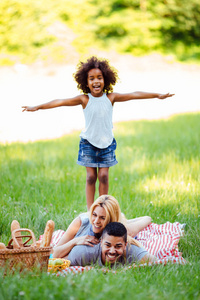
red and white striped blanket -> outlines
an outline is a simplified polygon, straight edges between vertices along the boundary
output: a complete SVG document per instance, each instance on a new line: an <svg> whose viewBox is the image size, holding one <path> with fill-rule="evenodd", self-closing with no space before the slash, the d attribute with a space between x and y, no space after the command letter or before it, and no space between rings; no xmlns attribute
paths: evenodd
<svg viewBox="0 0 200 300"><path fill-rule="evenodd" d="M149 253L156 256L158 259L169 258L169 257L178 258L182 257L182 253L179 252L178 248L178 244L181 236L183 236L184 232L182 228L181 229L181 224L177 222L173 223L168 222L160 225L153 223L151 224L143 230L137 235L137 239Z"/></svg>
<svg viewBox="0 0 200 300"><path fill-rule="evenodd" d="M184 232L180 223L177 222L173 223L168 222L160 225L153 223L148 226L137 235L137 239L143 246L147 251L158 258L158 261L147 265L152 265L165 264L169 262L179 264L186 264L186 260L182 257L182 253L180 251L179 253L178 244L181 236L183 236ZM90 270L94 267L84 267L76 266L74 267L69 267L62 271L57 273L57 275L61 275L65 276L66 274L73 273L77 274L81 272ZM65 231L61 230L58 230L53 233L51 244L54 248L57 244L61 238ZM138 265L134 265L128 268L138 267ZM43 238L40 236L40 240Z"/></svg>

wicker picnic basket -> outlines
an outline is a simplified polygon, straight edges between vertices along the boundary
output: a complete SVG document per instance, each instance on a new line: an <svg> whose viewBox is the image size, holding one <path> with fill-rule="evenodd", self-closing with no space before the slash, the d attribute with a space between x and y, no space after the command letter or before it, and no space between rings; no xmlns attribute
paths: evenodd
<svg viewBox="0 0 200 300"><path fill-rule="evenodd" d="M37 247L36 239L33 232L29 229L23 228L13 230L12 234L12 238L9 242L5 250L0 250L0 267L5 268L5 273L7 269L13 271L17 270L21 271L25 269L32 270L39 267L40 271L41 270L47 271L48 266L48 262L52 247ZM21 247L16 239L29 238L24 242ZM30 233L27 235L21 235L21 232L25 232ZM13 246L14 242L17 247L15 250ZM18 231L20 234L19 236L15 236ZM27 243L32 240L32 245Z"/></svg>

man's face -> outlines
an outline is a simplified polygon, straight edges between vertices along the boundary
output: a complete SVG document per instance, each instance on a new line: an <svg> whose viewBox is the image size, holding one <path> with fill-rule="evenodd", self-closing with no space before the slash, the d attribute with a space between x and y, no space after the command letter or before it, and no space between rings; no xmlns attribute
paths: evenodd
<svg viewBox="0 0 200 300"><path fill-rule="evenodd" d="M102 254L101 255L102 263L105 264L107 263L112 265L117 262L118 258L122 256L125 251L126 247L126 244L123 238L124 237L119 237L111 236L107 234L106 233L101 241Z"/></svg>

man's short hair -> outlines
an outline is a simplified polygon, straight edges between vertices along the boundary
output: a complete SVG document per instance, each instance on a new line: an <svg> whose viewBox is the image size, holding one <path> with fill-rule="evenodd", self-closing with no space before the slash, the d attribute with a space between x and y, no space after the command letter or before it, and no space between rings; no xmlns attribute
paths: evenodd
<svg viewBox="0 0 200 300"><path fill-rule="evenodd" d="M127 230L126 228L122 223L118 222L111 222L107 224L103 231L102 236L102 240L105 234L107 234L111 236L122 237L123 237L125 244L127 241Z"/></svg>

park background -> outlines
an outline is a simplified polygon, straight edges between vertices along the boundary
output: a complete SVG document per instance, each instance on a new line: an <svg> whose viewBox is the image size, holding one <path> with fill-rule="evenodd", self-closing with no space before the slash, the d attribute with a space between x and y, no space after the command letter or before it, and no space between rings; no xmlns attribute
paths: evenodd
<svg viewBox="0 0 200 300"><path fill-rule="evenodd" d="M151 1L147 0L133 1L128 0L96 1L73 1L61 0L58 4L53 1L46 0L40 1L15 1L3 0L0 4L0 82L1 96L0 125L0 142L23 141L57 137L75 130L83 128L84 121L81 107L65 108L49 111L43 111L36 114L21 114L21 105L34 105L48 101L52 99L69 97L79 94L72 76L80 59L85 59L90 55L95 55L109 59L111 64L118 70L120 80L114 89L118 92L129 92L138 90L176 93L175 97L167 101L160 102L156 100L148 101L135 101L124 104L115 104L113 118L114 122L136 119L150 119L170 116L175 113L191 112L200 110L199 92L200 56L200 10L198 1Z"/></svg>
<svg viewBox="0 0 200 300"><path fill-rule="evenodd" d="M200 60L200 5L198 0L189 1L167 0L162 1L144 0L137 1L123 0L100 1L96 0L61 1L1 0L0 5L0 89L1 93L0 128L1 173L0 184L1 221L0 226L1 242L7 243L10 238L10 222L16 218L22 226L32 229L38 238L43 231L47 220L54 219L57 228L65 229L77 214L87 209L84 191L85 179L85 170L76 165L76 157L78 149L79 134L84 125L83 113L81 107L61 108L33 113L22 113L21 106L38 104L57 98L71 97L79 93L72 76L80 59L84 60L91 55L107 58L118 71L120 80L115 87L115 92L129 92L137 90L175 93L174 97L165 101L153 100L132 101L122 104L116 104L113 113L114 133L118 142L117 156L119 163L110 173L110 191L119 201L123 211L129 218L146 214L151 215L155 223L163 223L167 221L187 223L185 236L181 240L179 246L184 258L189 262L186 266L162 266L105 275L96 271L86 274L64 278L51 278L44 274L18 274L1 278L0 299L87 299L101 299L111 297L117 299L134 297L138 299L200 299L200 274L199 270L200 240L199 232L200 214L199 208L200 96L199 90Z"/></svg>

